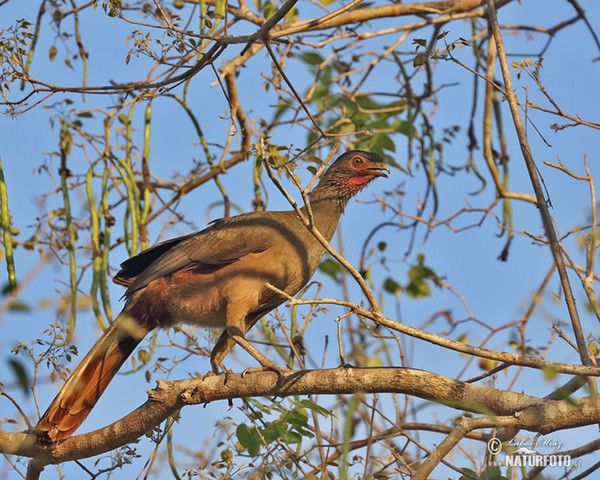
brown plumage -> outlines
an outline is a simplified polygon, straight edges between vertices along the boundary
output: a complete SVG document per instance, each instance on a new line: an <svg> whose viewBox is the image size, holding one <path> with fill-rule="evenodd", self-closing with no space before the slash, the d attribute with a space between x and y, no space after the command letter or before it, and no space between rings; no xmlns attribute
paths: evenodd
<svg viewBox="0 0 600 480"><path fill-rule="evenodd" d="M148 332L157 327L166 328L182 323L222 329L222 333L210 356L213 371L218 372L223 359L237 342L266 368L283 372L245 339L244 335L258 319L286 300L266 285L270 284L294 296L312 277L325 250L302 223L294 211L277 212L253 212L217 221L202 231L160 243L125 261L113 281L126 287L124 308L80 363L37 424L36 429L42 442L55 442L69 437L83 422L121 366ZM331 240L347 202L370 181L390 171L377 155L362 151L349 151L337 158L324 174L309 196L315 226L326 239Z"/></svg>

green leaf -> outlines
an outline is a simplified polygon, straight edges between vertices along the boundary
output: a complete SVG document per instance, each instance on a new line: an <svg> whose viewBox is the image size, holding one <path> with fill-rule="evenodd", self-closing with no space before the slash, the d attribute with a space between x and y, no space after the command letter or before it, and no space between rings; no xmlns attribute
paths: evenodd
<svg viewBox="0 0 600 480"><path fill-rule="evenodd" d="M388 134L377 133L357 143L355 147L370 151L384 157L386 156L383 150L395 151L395 145ZM369 128L372 128L374 124L371 121L369 124Z"/></svg>
<svg viewBox="0 0 600 480"><path fill-rule="evenodd" d="M274 120L278 120L285 112L289 110L290 107L289 102L278 107L275 112L274 116Z"/></svg>
<svg viewBox="0 0 600 480"><path fill-rule="evenodd" d="M54 60L57 54L57 48L53 45L51 46L50 46L48 54L51 61L55 61Z"/></svg>
<svg viewBox="0 0 600 480"><path fill-rule="evenodd" d="M20 386L22 387L23 391L26 395L30 393L29 387L30 383L28 374L22 363L15 359L9 359L8 363L12 369L17 379Z"/></svg>
<svg viewBox="0 0 600 480"><path fill-rule="evenodd" d="M391 128L395 131L404 135L414 137L412 138L418 137L418 131L414 127L414 125L410 122L402 120L397 120L391 124Z"/></svg>
<svg viewBox="0 0 600 480"><path fill-rule="evenodd" d="M366 109L373 110L378 108L382 108L384 107L373 100L368 96L358 96L360 97L356 98L356 102L361 108Z"/></svg>
<svg viewBox="0 0 600 480"><path fill-rule="evenodd" d="M490 466L485 469L483 473L485 476L484 478L492 480L500 480L507 479L501 473L500 467L496 466ZM542 480L536 476L535 478L538 480Z"/></svg>
<svg viewBox="0 0 600 480"><path fill-rule="evenodd" d="M239 442L244 446L248 444L250 440L251 435L250 430L248 426L244 424L240 424L236 429L236 434Z"/></svg>
<svg viewBox="0 0 600 480"><path fill-rule="evenodd" d="M293 7L284 17L287 22L294 22L298 19L299 15L299 11L298 10L296 7Z"/></svg>
<svg viewBox="0 0 600 480"><path fill-rule="evenodd" d="M258 420L263 418L264 416L264 414L260 411L253 411L248 414L248 417L252 420Z"/></svg>
<svg viewBox="0 0 600 480"><path fill-rule="evenodd" d="M416 55L413 61L413 67L418 67L424 64L425 62L426 57L425 54L421 54L421 53Z"/></svg>
<svg viewBox="0 0 600 480"><path fill-rule="evenodd" d="M332 413L328 410L321 406L307 399L303 399L295 403L298 405L311 410L324 417L329 417Z"/></svg>
<svg viewBox="0 0 600 480"><path fill-rule="evenodd" d="M270 404L266 405L255 399L251 398L250 398L246 400L251 403L254 407L254 409L267 414L271 412L272 407ZM252 417L250 418L262 418L262 415L258 416Z"/></svg>
<svg viewBox="0 0 600 480"><path fill-rule="evenodd" d="M273 422L266 425L260 432L263 438L265 443L268 445L279 439L281 435L285 430L285 425L278 422Z"/></svg>
<svg viewBox="0 0 600 480"><path fill-rule="evenodd" d="M295 428L300 428L305 427L308 423L308 415L305 409L301 408L294 408L296 409L286 411L280 416L280 420L289 424Z"/></svg>
<svg viewBox="0 0 600 480"><path fill-rule="evenodd" d="M327 258L319 264L319 270L332 278L339 283L338 273L340 272L340 266L338 262L332 259Z"/></svg>
<svg viewBox="0 0 600 480"><path fill-rule="evenodd" d="M395 280L390 277L388 277L384 282L383 286L384 290L390 293L395 294L399 294L402 289L400 285Z"/></svg>
<svg viewBox="0 0 600 480"><path fill-rule="evenodd" d="M418 280L410 282L406 288L406 292L410 297L415 298L420 298L431 295L431 290L429 284L423 281Z"/></svg>
<svg viewBox="0 0 600 480"><path fill-rule="evenodd" d="M323 58L317 53L313 52L305 52L301 54L300 54L299 58L305 62L311 65L318 65L322 63L323 62Z"/></svg>
<svg viewBox="0 0 600 480"><path fill-rule="evenodd" d="M436 277L435 273L430 268L420 265L413 267L409 269L408 275L410 280L418 280L431 279Z"/></svg>
<svg viewBox="0 0 600 480"><path fill-rule="evenodd" d="M384 149L390 151L395 152L395 145L392 139L391 138L388 134L383 134L383 133L377 135L377 143Z"/></svg>
<svg viewBox="0 0 600 480"><path fill-rule="evenodd" d="M274 4L269 1L267 1L263 4L262 11L263 15L265 19L267 19L271 17L277 12L277 8Z"/></svg>
<svg viewBox="0 0 600 480"><path fill-rule="evenodd" d="M236 430L236 435L240 444L245 448L252 457L256 457L260 451L261 441L257 431L255 428L250 429L249 427L244 424L239 424Z"/></svg>
<svg viewBox="0 0 600 480"><path fill-rule="evenodd" d="M301 443L302 439L302 436L298 433L293 431L287 430L283 432L282 432L280 436L281 439L284 443L289 444L297 444Z"/></svg>
<svg viewBox="0 0 600 480"><path fill-rule="evenodd" d="M28 312L31 310L30 306L26 303L22 301L14 301L9 304L9 310L10 310L14 312L20 311L18 312Z"/></svg>
<svg viewBox="0 0 600 480"><path fill-rule="evenodd" d="M466 474L465 475L460 477L460 480L470 480L479 479L479 478L478 474L474 471L468 468L462 468L461 471Z"/></svg>

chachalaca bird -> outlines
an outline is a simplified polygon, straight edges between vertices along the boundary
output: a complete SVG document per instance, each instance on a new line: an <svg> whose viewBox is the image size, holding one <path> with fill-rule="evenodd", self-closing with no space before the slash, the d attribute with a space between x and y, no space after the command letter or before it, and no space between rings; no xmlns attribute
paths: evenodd
<svg viewBox="0 0 600 480"><path fill-rule="evenodd" d="M286 369L279 368L243 337L257 320L284 302L285 298L268 287L268 283L292 296L310 281L323 255L324 248L293 211L253 212L218 220L202 231L162 242L125 261L112 281L126 287L124 308L87 354L66 382L39 421L35 429L42 443L60 441L72 435L85 419L124 362L147 333L157 327L166 328L181 323L224 329L211 354L211 368L217 374L223 359L237 342L264 367L281 372ZM309 193L310 207L314 224L325 239L331 240L347 201L376 177L387 177L388 168L376 154L358 150L345 152L335 160L322 176L317 186Z"/></svg>

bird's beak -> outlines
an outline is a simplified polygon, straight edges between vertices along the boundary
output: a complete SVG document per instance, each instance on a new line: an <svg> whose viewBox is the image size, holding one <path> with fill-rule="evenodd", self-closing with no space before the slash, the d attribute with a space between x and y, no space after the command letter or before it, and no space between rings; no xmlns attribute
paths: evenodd
<svg viewBox="0 0 600 480"><path fill-rule="evenodd" d="M391 172L389 166L381 162L375 162L364 171L369 175L371 175L374 177L381 177L388 178L388 174Z"/></svg>

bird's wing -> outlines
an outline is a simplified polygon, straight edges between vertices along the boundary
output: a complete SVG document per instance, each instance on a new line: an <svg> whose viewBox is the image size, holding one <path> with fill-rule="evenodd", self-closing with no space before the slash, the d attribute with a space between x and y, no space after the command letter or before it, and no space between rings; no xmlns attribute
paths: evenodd
<svg viewBox="0 0 600 480"><path fill-rule="evenodd" d="M136 277L142 273L148 266L175 246L189 238L192 234L167 240L146 249L136 255L131 257L120 264L120 270L113 278L113 282L122 286L129 287Z"/></svg>
<svg viewBox="0 0 600 480"><path fill-rule="evenodd" d="M248 254L261 252L267 249L271 243L271 237L267 235L261 235L260 229L251 234L246 227L252 224L252 214L218 220L205 230L189 235L168 240L150 248L127 260L121 264L121 270L113 280L117 283L128 287L126 296L144 287L154 280L167 276L176 272L185 270L204 271L213 271L223 266L231 263Z"/></svg>

